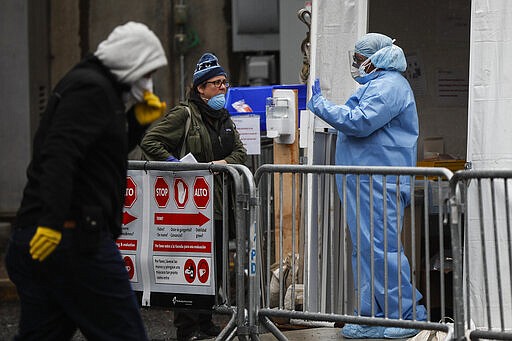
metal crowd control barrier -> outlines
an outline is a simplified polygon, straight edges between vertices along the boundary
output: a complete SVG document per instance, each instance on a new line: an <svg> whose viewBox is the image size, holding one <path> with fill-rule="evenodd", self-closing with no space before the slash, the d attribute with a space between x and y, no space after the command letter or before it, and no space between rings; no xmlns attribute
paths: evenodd
<svg viewBox="0 0 512 341"><path fill-rule="evenodd" d="M449 187L445 186L453 175L449 170L441 168L312 166L294 165L263 165L254 174L260 208L259 212L256 241L257 247L256 257L258 273L256 279L261 297L249 309L255 310L260 323L281 341L287 339L275 324L280 323L301 323L306 321L335 322L443 331L451 338L452 328L439 320L451 314L445 308L453 308L452 302L447 302L446 276L450 271L449 260L450 244L446 242L447 208L446 202L449 196ZM376 303L372 299L370 316L363 316L353 311L360 311L361 298L360 291L354 295L350 257L350 237L347 233L347 202L356 207L359 216L364 199L360 199L362 181L369 182L369 201L374 202L373 196L393 197L400 212L400 187L409 190L403 181L409 181L411 201L407 214L409 237L405 238L403 232L393 245L388 245L385 237L384 250L392 246L408 248L408 256L410 263L414 313L417 309L415 288L421 288L423 297L419 304L426 306L427 320L423 321L417 320L413 312L413 320L393 319L388 309L389 294L385 290L384 316L375 317ZM347 196L347 178L357 185L356 199ZM343 182L343 205L339 202L335 181L336 176ZM291 234L291 245L285 250L283 229ZM361 222L357 219L357 246L360 246ZM291 202L291 212L283 213L284 201ZM382 179L384 184L382 189L377 190L374 179ZM357 251L355 266L360 269L361 254ZM371 269L371 287L374 294L374 265ZM375 226L370 225L370 241L375 237ZM309 203L312 208L309 218L304 208ZM398 314L402 314L402 300L398 299ZM371 205L368 213L374 219L375 208ZM307 187L304 177L308 177L313 186ZM387 226L387 214L383 214L383 226ZM353 285L357 287L361 285L359 275ZM398 226L402 225L400 213L396 217ZM402 297L402 286L398 285L398 297ZM382 200L383 210L387 210L386 200ZM389 275L385 265L386 284ZM374 254L371 250L371 264L374 260ZM398 275L401 262L398 257ZM434 272L438 278L432 279Z"/></svg>
<svg viewBox="0 0 512 341"><path fill-rule="evenodd" d="M468 332L470 339L512 339L512 240L511 231L509 186L512 175L511 170L467 170L455 173L450 182L451 192L451 221L454 264L454 286L461 289L454 291L456 302L460 302L455 307L455 339L462 340Z"/></svg>
<svg viewBox="0 0 512 341"><path fill-rule="evenodd" d="M215 290L215 303L213 310L218 313L231 315L231 319L218 337L219 340L227 339L236 335L241 339L245 339L251 332L249 325L255 323L247 321L247 300L245 294L246 290L245 269L248 263L247 252L247 231L255 231L255 214L256 210L251 207L257 204L254 198L256 192L251 172L243 165L229 165L180 163L149 161L129 161L129 176L131 171L159 171L170 172L175 176L184 178L186 174L195 171L207 171L211 173L223 175L223 205L227 208L229 198L227 189L229 185L233 189L235 200L234 221L236 229L236 247L235 264L236 286L236 305L231 305L231 298L229 292L230 285L227 271L222 272L222 281L224 301L219 303L218 284ZM222 262L225 269L229 269L228 260L228 222L229 218L228 209L223 209L223 228ZM143 305L149 305L149 292L147 284L142 290ZM145 244L146 252L149 247L147 240L139 244ZM186 186L186 180L182 183L174 183L180 186ZM182 201L184 205L186 193L184 191ZM155 197L157 194L156 181L154 187ZM249 290L254 291L254 280ZM255 243L248 246L255 249ZM131 205L125 202L125 207L130 207ZM206 217L212 221L214 217ZM212 262L216 262L213 255ZM142 259L148 255L142 255ZM221 268L216 266L217 271ZM155 223L157 218L155 212ZM227 180L231 180L231 185ZM174 191L171 186L170 191ZM253 225L249 227L251 221ZM137 243L127 243L132 245ZM252 319L256 315L252 314ZM166 242L161 240L162 244Z"/></svg>

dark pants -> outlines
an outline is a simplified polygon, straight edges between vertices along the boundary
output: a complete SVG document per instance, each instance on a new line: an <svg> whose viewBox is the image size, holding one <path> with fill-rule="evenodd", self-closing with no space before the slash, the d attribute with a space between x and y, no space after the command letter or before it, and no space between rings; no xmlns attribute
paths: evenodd
<svg viewBox="0 0 512 341"><path fill-rule="evenodd" d="M174 311L174 324L177 330L177 336L178 340L188 338L186 337L198 330L204 331L211 328L213 324L212 319L212 312L200 312L178 311ZM214 249L216 265L216 289L218 288L222 278L222 271L227 271L225 266L223 266L222 261L223 239L222 224L222 220L215 220L214 227L215 225L215 251Z"/></svg>
<svg viewBox="0 0 512 341"><path fill-rule="evenodd" d="M70 340L78 327L89 340L147 340L146 334L135 295L131 288L126 269L115 242L109 234L102 232L97 250L91 254L78 251L73 235L77 231L73 229L65 229L60 244L52 254L42 262L32 260L29 251L29 243L35 231L35 227L15 230L11 238L6 256L6 264L9 276L17 288L21 306L21 314L18 334L16 340Z"/></svg>

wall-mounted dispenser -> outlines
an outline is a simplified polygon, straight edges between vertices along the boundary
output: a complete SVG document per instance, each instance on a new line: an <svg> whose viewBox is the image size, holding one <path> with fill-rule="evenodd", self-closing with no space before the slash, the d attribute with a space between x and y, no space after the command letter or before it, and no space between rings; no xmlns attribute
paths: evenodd
<svg viewBox="0 0 512 341"><path fill-rule="evenodd" d="M293 144L295 140L296 128L297 95L294 90L284 89L275 89L273 92L273 97L268 97L266 100L266 117L267 137L276 139L276 143Z"/></svg>

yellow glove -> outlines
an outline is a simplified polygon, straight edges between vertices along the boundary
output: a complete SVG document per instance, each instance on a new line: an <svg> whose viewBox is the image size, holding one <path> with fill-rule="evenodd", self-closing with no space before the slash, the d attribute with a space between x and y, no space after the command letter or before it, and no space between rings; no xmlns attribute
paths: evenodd
<svg viewBox="0 0 512 341"><path fill-rule="evenodd" d="M55 249L60 242L63 234L59 231L46 227L39 226L30 242L30 253L33 259L36 260L42 261L48 257Z"/></svg>
<svg viewBox="0 0 512 341"><path fill-rule="evenodd" d="M151 123L161 117L164 113L166 109L166 103L160 101L159 97L149 91L145 91L143 95L144 102L136 104L134 110L135 116L140 125L146 125Z"/></svg>

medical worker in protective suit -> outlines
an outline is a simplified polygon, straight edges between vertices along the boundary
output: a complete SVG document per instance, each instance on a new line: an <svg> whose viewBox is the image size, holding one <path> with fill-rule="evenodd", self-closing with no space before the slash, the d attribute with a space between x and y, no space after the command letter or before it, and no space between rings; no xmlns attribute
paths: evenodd
<svg viewBox="0 0 512 341"><path fill-rule="evenodd" d="M314 83L308 109L338 130L335 160L337 165L378 166L415 166L417 153L418 120L414 95L406 79L401 74L406 68L406 60L402 49L394 44L392 38L376 33L367 33L356 42L354 52L350 54L351 73L354 79L362 85L343 105L333 104L322 95L318 78ZM382 176L374 176L372 185L373 203L370 203L370 178L362 176L360 180L360 210L359 214L360 240L360 251L357 244L358 214L356 206L356 175L346 177L346 216L351 235L353 250L352 262L355 288L359 291L361 299L358 315L422 321L426 319L425 307L416 303L423 297L417 290L413 301L413 288L411 284L410 266L401 246L399 251L396 244L400 234L397 217L398 212L403 222L404 209L410 202L410 187L408 177L400 178L399 203L396 198L396 177L387 176L385 190ZM417 334L418 330L412 329L346 324L342 330L343 337L352 338L405 338ZM371 285L371 251L373 247L374 257L374 296ZM370 205L373 205L373 217L374 237L371 241ZM337 180L339 195L343 198L342 178L338 175ZM358 277L357 252L360 252L360 283ZM384 270L388 266L387 295ZM399 306L399 275L401 286L401 310ZM387 248L384 247L384 234L387 230ZM398 254L402 262L398 268ZM385 315L386 297L388 315ZM383 262L387 253L387 265ZM384 192L386 196L384 206Z"/></svg>

